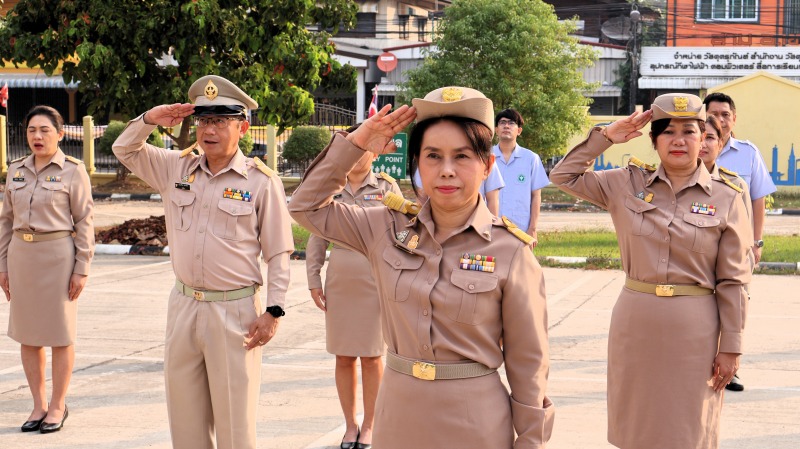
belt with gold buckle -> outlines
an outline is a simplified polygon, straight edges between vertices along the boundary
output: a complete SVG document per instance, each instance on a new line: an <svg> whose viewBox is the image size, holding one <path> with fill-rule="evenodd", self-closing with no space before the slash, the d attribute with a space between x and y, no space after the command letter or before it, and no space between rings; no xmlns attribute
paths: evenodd
<svg viewBox="0 0 800 449"><path fill-rule="evenodd" d="M58 231L37 233L33 232L14 231L14 236L28 243L33 242L49 241L67 237L72 235L72 231Z"/></svg>
<svg viewBox="0 0 800 449"><path fill-rule="evenodd" d="M497 368L490 368L478 362L469 362L447 363L434 364L429 362L409 360L401 357L391 352L387 352L386 366L393 370L403 374L409 375L421 380L431 381L433 380L462 379L478 377L484 376L495 372Z"/></svg>
<svg viewBox="0 0 800 449"><path fill-rule="evenodd" d="M693 285L658 284L649 283L635 280L630 278L626 278L625 287L638 292L654 294L660 297L687 296L703 296L713 294L715 291L709 288Z"/></svg>
<svg viewBox="0 0 800 449"><path fill-rule="evenodd" d="M225 291L203 290L195 289L184 284L180 281L176 279L176 289L181 293L198 301L206 301L210 302L221 301L228 301L242 299L257 294L259 285L248 286L240 289Z"/></svg>

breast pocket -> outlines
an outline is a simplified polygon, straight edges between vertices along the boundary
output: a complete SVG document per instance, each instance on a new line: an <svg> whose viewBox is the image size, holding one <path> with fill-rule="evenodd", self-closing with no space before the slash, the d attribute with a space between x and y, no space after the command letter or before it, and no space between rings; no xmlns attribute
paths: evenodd
<svg viewBox="0 0 800 449"><path fill-rule="evenodd" d="M633 235L646 236L653 233L655 226L655 212L656 206L637 198L632 195L628 194L624 203L629 212L631 231Z"/></svg>
<svg viewBox="0 0 800 449"><path fill-rule="evenodd" d="M237 200L221 199L218 204L218 210L214 218L213 231L214 235L220 238L231 240L241 240L244 233L237 230L241 227L245 225L246 222L254 212L254 207L252 203Z"/></svg>
<svg viewBox="0 0 800 449"><path fill-rule="evenodd" d="M172 213L174 225L175 228L180 231L186 231L190 226L192 219L192 213L195 201L195 194L194 192L175 189L170 195L170 199L172 204Z"/></svg>
<svg viewBox="0 0 800 449"><path fill-rule="evenodd" d="M680 226L679 244L698 253L704 253L711 247L716 246L720 236L720 231L719 227L721 220L717 217L688 213L683 215L683 222L678 222Z"/></svg>
<svg viewBox="0 0 800 449"><path fill-rule="evenodd" d="M411 289L414 284L417 277L421 275L420 268L424 259L420 256L414 255L393 247L387 247L383 253L384 260L389 266L386 271L387 276L382 279L385 293L392 301L399 302L404 302L409 298Z"/></svg>
<svg viewBox="0 0 800 449"><path fill-rule="evenodd" d="M64 207L69 205L69 195L65 185L61 182L46 182L41 185L46 191L45 200L46 204L50 204L55 207Z"/></svg>
<svg viewBox="0 0 800 449"><path fill-rule="evenodd" d="M8 190L7 194L11 196L12 200L15 204L30 203L31 197L30 193L26 189L27 182L23 181L12 181L8 186Z"/></svg>
<svg viewBox="0 0 800 449"><path fill-rule="evenodd" d="M450 282L445 301L445 310L448 317L457 322L473 325L481 324L490 316L499 315L499 296L496 291L498 284L498 277L491 274L466 270L454 269L451 275Z"/></svg>

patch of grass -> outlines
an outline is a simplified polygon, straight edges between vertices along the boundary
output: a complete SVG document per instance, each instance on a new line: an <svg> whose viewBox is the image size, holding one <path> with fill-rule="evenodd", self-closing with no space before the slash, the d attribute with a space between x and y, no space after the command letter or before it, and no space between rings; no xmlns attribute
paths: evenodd
<svg viewBox="0 0 800 449"><path fill-rule="evenodd" d="M766 262L784 262L795 263L800 261L800 238L796 235L788 236L790 235L764 235L765 246L762 250L762 257L761 261Z"/></svg>
<svg viewBox="0 0 800 449"><path fill-rule="evenodd" d="M577 257L589 257L595 259L616 259L620 258L616 235L611 232L600 230L583 230L579 231L538 232L539 242L533 253L538 257L556 256Z"/></svg>
<svg viewBox="0 0 800 449"><path fill-rule="evenodd" d="M775 209L800 209L800 189L792 188L785 188L782 186L778 191L772 194L774 202L772 207Z"/></svg>
<svg viewBox="0 0 800 449"><path fill-rule="evenodd" d="M292 232L295 250L299 251L303 251L306 249L309 236L310 236L310 232L304 228L296 224L292 224Z"/></svg>
<svg viewBox="0 0 800 449"><path fill-rule="evenodd" d="M560 190L554 186L547 186L541 190L542 202L551 204L558 203L575 204L576 202L581 200L575 197Z"/></svg>

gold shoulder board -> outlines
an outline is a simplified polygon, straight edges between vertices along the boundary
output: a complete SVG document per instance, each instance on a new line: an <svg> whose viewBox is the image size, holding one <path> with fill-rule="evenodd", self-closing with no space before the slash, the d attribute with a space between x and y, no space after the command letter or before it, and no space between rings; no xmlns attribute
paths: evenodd
<svg viewBox="0 0 800 449"><path fill-rule="evenodd" d="M24 160L27 156L23 156L9 162L9 164L14 163L20 162Z"/></svg>
<svg viewBox="0 0 800 449"><path fill-rule="evenodd" d="M182 158L186 156L192 152L198 145L199 144L195 141L194 143L183 150L181 151L180 156Z"/></svg>
<svg viewBox="0 0 800 449"><path fill-rule="evenodd" d="M511 233L516 237L527 245L529 245L535 240L532 236L523 231L516 225L512 222L505 216L501 216L502 220L507 230Z"/></svg>
<svg viewBox="0 0 800 449"><path fill-rule="evenodd" d="M395 183L396 181L396 179L384 172L380 172L379 174L379 178L380 177L387 181L391 183Z"/></svg>
<svg viewBox="0 0 800 449"><path fill-rule="evenodd" d="M649 164L644 163L643 161L633 156L632 156L629 161L629 165L635 165L645 170L653 172L656 171L655 167Z"/></svg>
<svg viewBox="0 0 800 449"><path fill-rule="evenodd" d="M721 167L718 167L720 172L722 172L726 174L734 177L738 177L738 173L728 169L720 166Z"/></svg>
<svg viewBox="0 0 800 449"><path fill-rule="evenodd" d="M743 192L743 189L736 185L722 173L720 173L720 180L725 184L733 189L738 192L741 193Z"/></svg>
<svg viewBox="0 0 800 449"><path fill-rule="evenodd" d="M267 176L271 177L276 173L271 169L262 161L257 157L254 157L253 160L254 163L256 168Z"/></svg>
<svg viewBox="0 0 800 449"><path fill-rule="evenodd" d="M65 159L75 164L79 165L84 163L83 161L74 157L67 155L66 154Z"/></svg>
<svg viewBox="0 0 800 449"><path fill-rule="evenodd" d="M384 195L382 203L391 209L406 214L415 215L419 213L420 205L404 198L404 197L393 192L388 192Z"/></svg>

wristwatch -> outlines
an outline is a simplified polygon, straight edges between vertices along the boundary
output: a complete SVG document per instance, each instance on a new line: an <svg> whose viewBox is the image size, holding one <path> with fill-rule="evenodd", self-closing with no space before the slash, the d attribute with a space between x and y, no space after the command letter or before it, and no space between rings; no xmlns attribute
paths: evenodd
<svg viewBox="0 0 800 449"><path fill-rule="evenodd" d="M266 312L270 314L275 318L279 318L285 315L285 313L281 306L270 306L266 308Z"/></svg>
<svg viewBox="0 0 800 449"><path fill-rule="evenodd" d="M764 240L758 239L760 240L756 240L754 244L756 247L761 248L764 246Z"/></svg>

